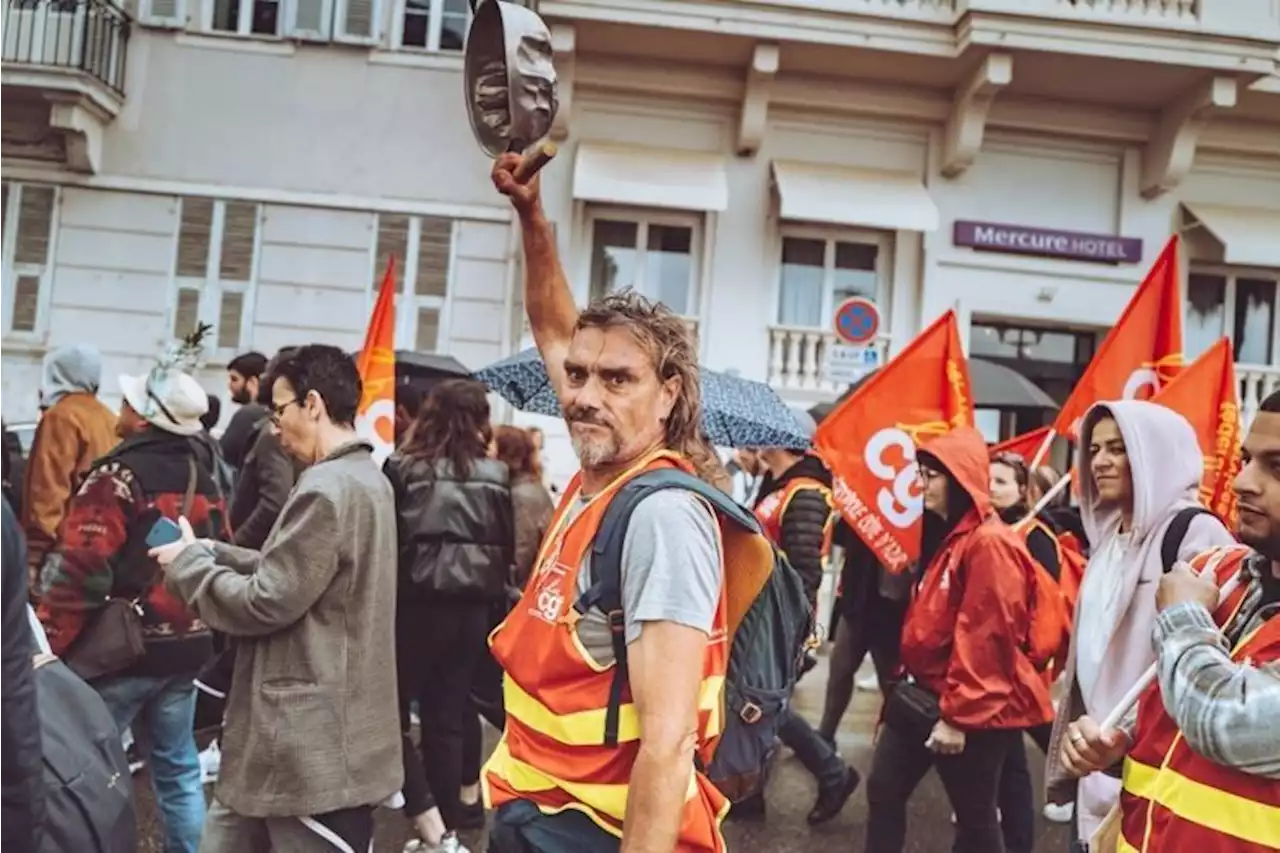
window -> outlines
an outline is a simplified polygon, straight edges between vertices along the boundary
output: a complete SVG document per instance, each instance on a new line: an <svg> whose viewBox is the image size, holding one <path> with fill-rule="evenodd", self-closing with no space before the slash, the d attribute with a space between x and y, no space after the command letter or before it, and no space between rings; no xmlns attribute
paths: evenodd
<svg viewBox="0 0 1280 853"><path fill-rule="evenodd" d="M462 51L471 16L469 0L400 0L398 18L399 31L398 46L433 51Z"/></svg>
<svg viewBox="0 0 1280 853"><path fill-rule="evenodd" d="M1192 272L1188 278L1184 335L1185 358L1189 361L1195 359L1224 335L1232 340L1236 362L1244 364L1269 365L1280 350L1277 341L1277 291L1280 286L1280 272L1251 272L1205 268Z"/></svg>
<svg viewBox="0 0 1280 853"><path fill-rule="evenodd" d="M10 183L6 182L0 188L0 199L3 203L0 215L3 225L3 309L5 334L37 334L48 318L43 317L42 299L48 292L58 190L55 186Z"/></svg>
<svg viewBox="0 0 1280 853"><path fill-rule="evenodd" d="M206 28L214 31L245 35L278 36L280 31L282 0L206 0L206 15L211 16ZM304 0L296 0L297 6L319 6ZM304 15L299 7L299 17Z"/></svg>
<svg viewBox="0 0 1280 853"><path fill-rule="evenodd" d="M256 270L256 246L260 212L257 203L215 200L199 197L183 197L181 203L176 265L176 292L172 330L175 339L189 335L200 322L212 324L217 348L230 352L246 349L251 318L251 292Z"/></svg>
<svg viewBox="0 0 1280 853"><path fill-rule="evenodd" d="M396 344L398 348L408 348L421 352L440 352L446 344L445 325L449 290L454 228L453 220L437 217L419 217L396 214L379 214L373 281L380 287L388 262L395 256L396 318Z"/></svg>
<svg viewBox="0 0 1280 853"><path fill-rule="evenodd" d="M887 295L886 272L890 265L886 242L872 235L839 239L822 235L796 232L783 236L782 243L777 316L780 325L823 329L830 325L834 310L842 301L853 296L861 296L883 304Z"/></svg>
<svg viewBox="0 0 1280 853"><path fill-rule="evenodd" d="M592 217L589 223L591 240L590 298L594 299L614 291L631 287L653 300L662 302L678 314L685 316L697 316L698 259L695 247L699 244L697 222L692 217L670 216L630 217L601 213Z"/></svg>

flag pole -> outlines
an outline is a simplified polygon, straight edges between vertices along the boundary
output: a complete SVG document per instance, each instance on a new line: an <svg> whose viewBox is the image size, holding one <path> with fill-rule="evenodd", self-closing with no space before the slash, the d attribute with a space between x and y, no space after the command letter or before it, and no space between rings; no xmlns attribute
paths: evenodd
<svg viewBox="0 0 1280 853"><path fill-rule="evenodd" d="M1041 445L1028 466L1029 471L1034 471L1039 465L1051 447L1053 441L1057 435L1056 429L1051 428L1046 435Z"/></svg>
<svg viewBox="0 0 1280 853"><path fill-rule="evenodd" d="M1122 698L1117 705L1101 723L1101 731L1106 732L1116 728L1130 708L1138 702L1142 694L1157 677L1158 663L1152 663L1146 671ZM1213 578L1218 565L1227 554L1229 549L1223 547L1215 556L1208 561L1199 576ZM1233 593L1239 584L1240 576L1237 574L1228 579L1219 590L1218 607Z"/></svg>
<svg viewBox="0 0 1280 853"><path fill-rule="evenodd" d="M1059 479L1041 498L1030 512L1012 525L1014 530L1021 531L1045 509L1058 495L1062 493L1071 482L1072 478L1070 472Z"/></svg>

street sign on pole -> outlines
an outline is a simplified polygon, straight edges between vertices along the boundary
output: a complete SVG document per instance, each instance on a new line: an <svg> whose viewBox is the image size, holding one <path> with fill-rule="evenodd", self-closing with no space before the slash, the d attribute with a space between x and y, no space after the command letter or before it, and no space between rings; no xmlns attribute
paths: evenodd
<svg viewBox="0 0 1280 853"><path fill-rule="evenodd" d="M859 346L836 343L827 345L824 377L829 381L839 384L852 384L858 382L869 373L882 365L881 350L874 345L868 346Z"/></svg>
<svg viewBox="0 0 1280 853"><path fill-rule="evenodd" d="M876 304L871 300L864 297L854 296L842 301L834 312L833 323L835 333L840 342L854 346L866 346L873 343L880 327L880 316Z"/></svg>

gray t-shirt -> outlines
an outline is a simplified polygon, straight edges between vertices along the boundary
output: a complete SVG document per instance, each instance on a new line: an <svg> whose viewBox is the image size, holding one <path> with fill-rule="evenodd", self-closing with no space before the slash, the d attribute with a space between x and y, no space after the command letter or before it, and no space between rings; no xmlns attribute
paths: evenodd
<svg viewBox="0 0 1280 853"><path fill-rule="evenodd" d="M669 621L711 633L721 589L721 546L714 512L702 500L690 492L673 489L653 493L637 504L628 524L623 547L622 590L626 642L630 645L640 637L644 622ZM577 624L577 634L584 649L600 667L614 664L611 635L606 615L594 607ZM577 579L578 595L592 586L591 557L587 556ZM576 516L588 502L581 497L572 509Z"/></svg>

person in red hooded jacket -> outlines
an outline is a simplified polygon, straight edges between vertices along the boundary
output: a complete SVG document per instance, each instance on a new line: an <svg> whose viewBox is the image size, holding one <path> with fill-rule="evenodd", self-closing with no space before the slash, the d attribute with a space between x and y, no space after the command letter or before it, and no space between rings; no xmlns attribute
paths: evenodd
<svg viewBox="0 0 1280 853"><path fill-rule="evenodd" d="M1030 630L1030 602L1034 564L1020 536L1000 521L988 497L988 451L979 431L964 426L927 444L917 455L926 520L921 562L926 568L916 584L902 631L901 663L908 686L897 688L886 704L885 723L878 735L867 794L870 809L865 848L868 853L902 853L906 832L906 804L929 768L936 766L956 817L955 853L1004 853L1005 847L997 815L998 781L1006 756L1027 729L1053 718L1048 690L1025 650Z"/></svg>

